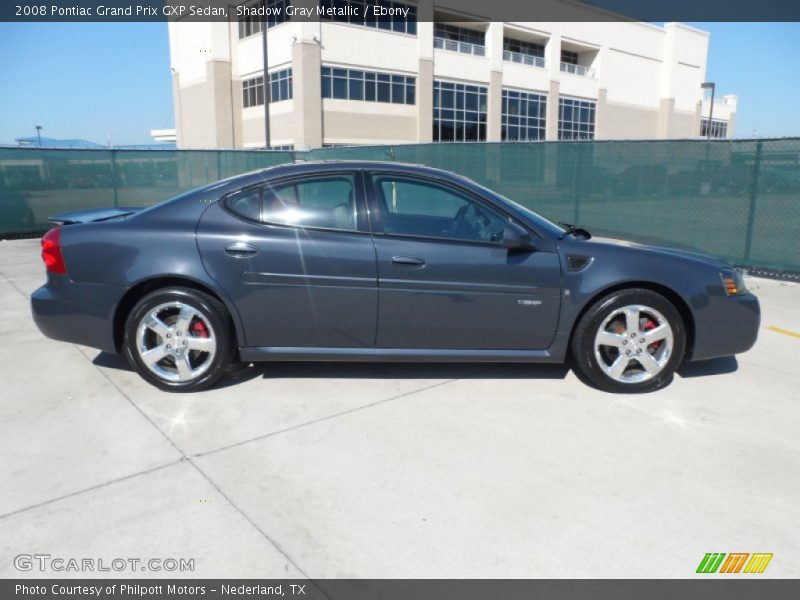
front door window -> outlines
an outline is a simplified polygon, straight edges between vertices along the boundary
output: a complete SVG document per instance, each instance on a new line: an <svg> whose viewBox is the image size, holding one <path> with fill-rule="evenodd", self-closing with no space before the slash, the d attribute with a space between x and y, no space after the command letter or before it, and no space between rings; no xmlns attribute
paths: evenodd
<svg viewBox="0 0 800 600"><path fill-rule="evenodd" d="M499 242L509 220L465 194L450 187L429 181L378 175L375 179L375 187L382 210L384 233L480 242Z"/></svg>

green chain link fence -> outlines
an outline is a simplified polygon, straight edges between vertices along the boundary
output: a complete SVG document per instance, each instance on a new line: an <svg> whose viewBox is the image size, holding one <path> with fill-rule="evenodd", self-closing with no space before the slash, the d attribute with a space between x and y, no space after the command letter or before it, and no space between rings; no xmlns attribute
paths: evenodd
<svg viewBox="0 0 800 600"><path fill-rule="evenodd" d="M494 189L553 220L573 222L597 232L637 240L690 247L726 258L734 263L776 271L800 272L800 139L709 141L704 140L441 144L325 148L308 152L117 150L64 150L25 148L0 148L0 236L45 230L49 215L86 208L113 206L148 206L192 188L229 176L298 159L309 160L340 159L389 160L422 164L458 172Z"/></svg>

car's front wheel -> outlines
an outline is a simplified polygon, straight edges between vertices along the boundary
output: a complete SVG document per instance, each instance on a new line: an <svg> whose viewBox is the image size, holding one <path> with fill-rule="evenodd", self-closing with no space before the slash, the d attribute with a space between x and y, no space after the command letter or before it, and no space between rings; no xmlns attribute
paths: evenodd
<svg viewBox="0 0 800 600"><path fill-rule="evenodd" d="M212 296L191 288L174 287L155 291L142 298L131 311L126 323L124 349L127 359L140 376L160 389L175 392L199 391L213 385L225 371L233 356L229 319L224 305Z"/></svg>
<svg viewBox="0 0 800 600"><path fill-rule="evenodd" d="M684 355L686 342L685 326L680 314L673 304L662 295L647 289L624 289L612 293L593 304L581 318L575 330L572 341L572 351L576 367L592 384L605 391L627 393L647 392L662 388L670 382Z"/></svg>

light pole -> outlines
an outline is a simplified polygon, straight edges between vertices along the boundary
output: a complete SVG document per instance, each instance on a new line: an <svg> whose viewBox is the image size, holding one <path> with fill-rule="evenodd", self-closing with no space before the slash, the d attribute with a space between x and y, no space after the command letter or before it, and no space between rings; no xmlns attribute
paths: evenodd
<svg viewBox="0 0 800 600"><path fill-rule="evenodd" d="M270 116L269 112L270 94L270 86L268 70L268 42L267 38L268 20L269 18L265 10L264 17L262 23L262 46L263 68L263 78L264 116L265 123L264 127L265 137L265 150L269 150L270 146ZM262 6L266 6L265 2Z"/></svg>
<svg viewBox="0 0 800 600"><path fill-rule="evenodd" d="M713 114L715 93L715 82L705 82L701 84L701 89L711 89L711 95L709 115L707 127L707 139L711 139L711 134L713 118Z"/></svg>
<svg viewBox="0 0 800 600"><path fill-rule="evenodd" d="M37 132L38 146L41 147L41 137L40 133L43 127L39 125L36 125L35 128Z"/></svg>

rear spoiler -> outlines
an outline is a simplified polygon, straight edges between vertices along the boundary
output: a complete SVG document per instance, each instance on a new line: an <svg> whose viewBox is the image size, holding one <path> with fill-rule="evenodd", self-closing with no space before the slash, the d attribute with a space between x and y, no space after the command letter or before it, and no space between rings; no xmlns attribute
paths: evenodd
<svg viewBox="0 0 800 600"><path fill-rule="evenodd" d="M127 208L117 207L113 208L90 209L57 215L48 218L49 221L57 225L64 225L105 221L128 216L142 210L142 208L127 207Z"/></svg>

